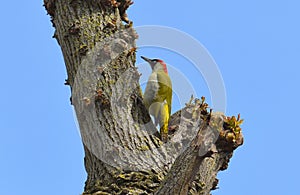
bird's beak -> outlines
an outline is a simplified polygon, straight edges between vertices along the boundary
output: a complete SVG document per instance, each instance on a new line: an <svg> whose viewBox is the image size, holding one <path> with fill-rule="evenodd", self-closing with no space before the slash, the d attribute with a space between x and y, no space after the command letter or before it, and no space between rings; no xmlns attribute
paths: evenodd
<svg viewBox="0 0 300 195"><path fill-rule="evenodd" d="M152 60L143 56L141 56L142 59L151 64L152 61L150 61Z"/></svg>

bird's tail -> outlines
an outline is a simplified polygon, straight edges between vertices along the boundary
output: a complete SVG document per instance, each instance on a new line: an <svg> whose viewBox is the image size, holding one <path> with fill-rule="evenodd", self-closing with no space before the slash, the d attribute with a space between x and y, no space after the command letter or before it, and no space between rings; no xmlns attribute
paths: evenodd
<svg viewBox="0 0 300 195"><path fill-rule="evenodd" d="M161 140L166 143L168 140L168 124L165 125L165 124L160 128Z"/></svg>
<svg viewBox="0 0 300 195"><path fill-rule="evenodd" d="M164 104L163 107L163 113L165 113L160 116L162 116L162 120L160 124L160 129L161 139L163 142L167 142L168 140L168 125L170 116L169 113L169 108L168 104Z"/></svg>

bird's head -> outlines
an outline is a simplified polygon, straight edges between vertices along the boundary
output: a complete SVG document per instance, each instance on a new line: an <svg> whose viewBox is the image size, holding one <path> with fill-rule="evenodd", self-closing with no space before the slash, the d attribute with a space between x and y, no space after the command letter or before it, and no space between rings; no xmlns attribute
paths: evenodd
<svg viewBox="0 0 300 195"><path fill-rule="evenodd" d="M150 59L143 56L141 56L142 59L149 63L152 69L152 71L164 70L163 71L168 74L167 67L164 61L159 59Z"/></svg>

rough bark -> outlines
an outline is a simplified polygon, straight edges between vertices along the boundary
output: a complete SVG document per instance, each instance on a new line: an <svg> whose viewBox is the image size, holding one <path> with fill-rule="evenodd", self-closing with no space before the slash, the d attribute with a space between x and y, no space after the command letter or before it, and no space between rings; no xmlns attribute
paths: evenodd
<svg viewBox="0 0 300 195"><path fill-rule="evenodd" d="M242 143L243 137L228 125L227 118L220 114L213 114L207 111L207 104L203 101L198 100L189 103L183 109L172 116L170 124L173 130L170 134L170 141L166 144L161 142L146 110L142 102L142 97L139 85L139 74L134 66L135 62L135 40L137 36L126 14L126 9L132 4L130 0L90 0L86 1L78 0L44 0L46 9L52 20L55 31L54 36L61 47L65 62L68 76L65 84L70 85L72 93L71 101L74 106L79 124L85 152L85 167L88 174L83 194L209 194L211 190L215 189L217 184L216 176L219 170L225 170L234 150Z"/></svg>

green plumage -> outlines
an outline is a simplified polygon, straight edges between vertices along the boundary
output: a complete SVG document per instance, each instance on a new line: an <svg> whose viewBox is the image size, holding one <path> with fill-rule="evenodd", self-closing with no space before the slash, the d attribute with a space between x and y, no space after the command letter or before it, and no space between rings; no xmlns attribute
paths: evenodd
<svg viewBox="0 0 300 195"><path fill-rule="evenodd" d="M144 96L144 102L146 107L149 111L149 114L153 116L155 121L154 122L156 126L159 125L160 127L160 132L162 136L163 141L167 140L168 132L168 126L169 118L171 113L172 95L172 84L169 75L162 70L159 70L154 72L150 75L149 80L147 84Z"/></svg>
<svg viewBox="0 0 300 195"><path fill-rule="evenodd" d="M172 94L172 85L171 80L168 74L166 64L162 60L156 59L150 59L142 56L143 59L149 63L152 69L152 73L149 77L144 95L144 103L149 112L154 118L154 122L156 126L159 125L160 127L160 132L162 141L167 142L168 138L168 125L171 112Z"/></svg>

